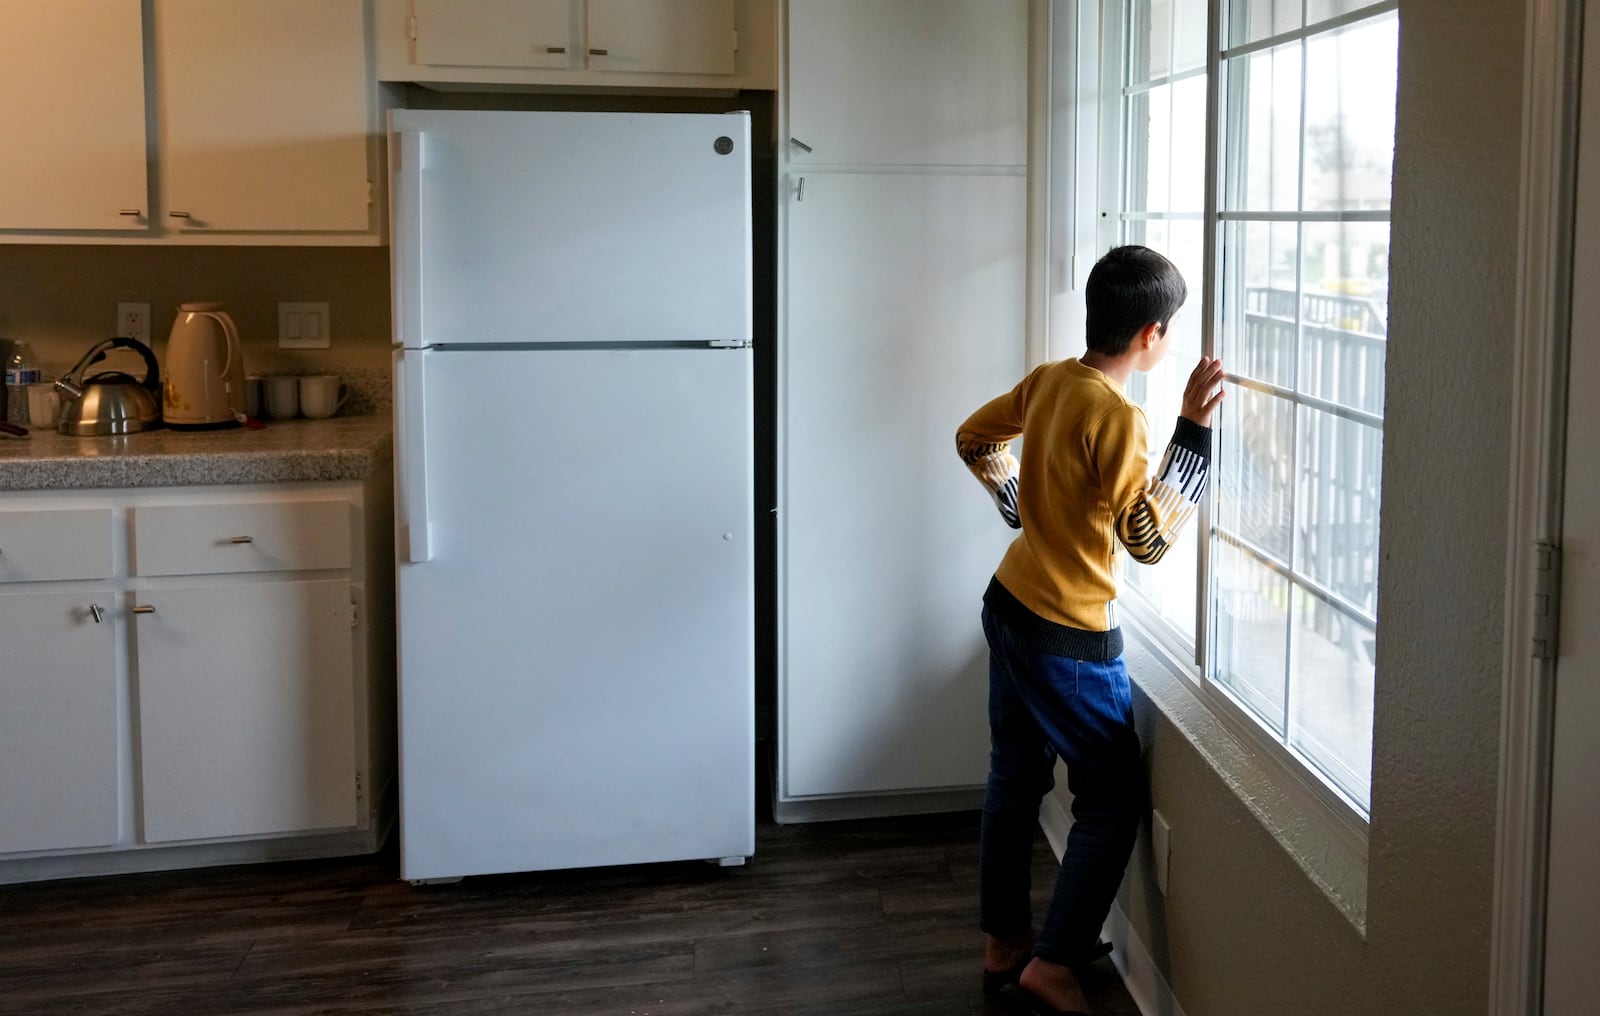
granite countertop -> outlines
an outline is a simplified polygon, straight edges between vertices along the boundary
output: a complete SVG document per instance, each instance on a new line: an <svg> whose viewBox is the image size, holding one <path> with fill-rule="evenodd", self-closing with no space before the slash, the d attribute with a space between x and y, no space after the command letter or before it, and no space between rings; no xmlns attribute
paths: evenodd
<svg viewBox="0 0 1600 1016"><path fill-rule="evenodd" d="M364 479L389 460L392 452L391 419L387 414L312 420L270 421L260 430L239 428L217 431L178 431L163 428L134 434L108 437L67 437L50 430L32 430L26 438L0 437L0 490L92 489L349 480Z"/></svg>

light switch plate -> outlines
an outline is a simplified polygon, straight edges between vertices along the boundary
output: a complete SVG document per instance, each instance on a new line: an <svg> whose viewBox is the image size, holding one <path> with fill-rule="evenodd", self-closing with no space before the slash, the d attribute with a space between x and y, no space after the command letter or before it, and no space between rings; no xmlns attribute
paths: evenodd
<svg viewBox="0 0 1600 1016"><path fill-rule="evenodd" d="M279 302L278 307L280 348L328 348L332 344L329 329L329 304L312 302Z"/></svg>

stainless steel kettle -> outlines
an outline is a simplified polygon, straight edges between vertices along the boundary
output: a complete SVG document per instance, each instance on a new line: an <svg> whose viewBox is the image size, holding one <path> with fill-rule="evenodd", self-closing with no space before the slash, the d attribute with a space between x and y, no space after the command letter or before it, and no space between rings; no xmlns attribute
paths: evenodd
<svg viewBox="0 0 1600 1016"><path fill-rule="evenodd" d="M159 395L161 388L159 367L155 356L148 346L132 338L117 337L104 340L93 347L53 386L61 393L62 403L57 430L64 435L91 436L133 433L161 426L162 420ZM143 381L121 371L104 371L85 378L83 372L106 357L107 350L126 347L140 354L147 366Z"/></svg>

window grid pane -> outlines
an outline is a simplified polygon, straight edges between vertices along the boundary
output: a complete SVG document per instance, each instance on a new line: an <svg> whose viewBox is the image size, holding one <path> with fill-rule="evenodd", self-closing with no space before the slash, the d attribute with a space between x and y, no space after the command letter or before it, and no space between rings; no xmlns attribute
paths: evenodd
<svg viewBox="0 0 1600 1016"><path fill-rule="evenodd" d="M1365 812L1370 798L1371 730L1387 302L1388 210L1393 141L1395 14L1382 10L1370 18L1263 44L1222 62L1220 126L1219 237L1217 348L1236 383L1219 417L1208 615L1213 623L1208 681L1231 697L1304 762ZM1270 0L1228 3L1224 47L1271 39L1307 11ZM1330 2L1308 11L1316 21L1341 16L1362 5ZM1360 212L1363 221L1327 221L1334 213Z"/></svg>
<svg viewBox="0 0 1600 1016"><path fill-rule="evenodd" d="M1162 455L1191 367L1201 352L1203 339L1204 201L1203 175L1192 170L1204 151L1207 96L1205 61L1206 0L1130 0L1125 9L1124 51L1127 56L1120 105L1122 127L1117 242L1148 245L1173 261L1190 287L1188 309L1173 320L1168 358L1154 370L1130 378L1128 395L1144 409L1151 426L1151 457ZM1188 533L1179 540L1156 567L1127 562L1124 578L1131 590L1150 603L1165 622L1193 643L1199 594L1198 567L1200 534Z"/></svg>
<svg viewBox="0 0 1600 1016"><path fill-rule="evenodd" d="M1179 632L1190 631L1203 596L1208 683L1239 704L1291 753L1364 812L1369 796L1383 405L1397 21L1393 3L1358 0L1224 0L1218 52L1209 61L1219 72L1216 109L1204 64L1204 0L1129 0L1123 6L1118 95L1112 100L1120 125L1115 193L1120 197L1109 240L1150 245L1174 260L1191 285L1190 309L1174 326L1174 350L1161 368L1130 380L1129 395L1145 407L1152 429L1152 455L1159 454L1208 321L1216 322L1215 345L1235 382L1217 420L1208 574L1202 589L1198 572L1199 540L1181 541L1158 567L1129 566L1128 585ZM1217 124L1217 192L1207 196L1194 160L1205 147L1208 117ZM1205 250L1213 228L1218 249Z"/></svg>

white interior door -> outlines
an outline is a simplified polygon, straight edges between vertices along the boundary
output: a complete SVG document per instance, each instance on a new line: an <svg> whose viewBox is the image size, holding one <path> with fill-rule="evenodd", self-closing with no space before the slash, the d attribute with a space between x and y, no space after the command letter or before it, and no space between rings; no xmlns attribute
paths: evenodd
<svg viewBox="0 0 1600 1016"><path fill-rule="evenodd" d="M1013 535L955 454L955 431L966 415L1012 387L1024 374L1025 180L1021 176L816 173L807 175L803 199L788 202L786 329L781 363L782 531L781 792L788 798L961 788L982 784L987 768L987 655L979 619L982 592Z"/></svg>
<svg viewBox="0 0 1600 1016"><path fill-rule="evenodd" d="M753 533L751 355L747 349L570 349L405 352L423 358L422 414L430 558L399 567L402 876L418 878L748 855L754 848ZM418 474L406 440L398 467L403 489ZM400 410L414 423L415 384L405 387ZM402 504L409 525L416 525L421 506Z"/></svg>
<svg viewBox="0 0 1600 1016"><path fill-rule="evenodd" d="M1600 964L1595 964L1595 948L1600 939L1600 791L1600 630L1593 621L1600 613L1600 403L1592 395L1593 380L1600 376L1600 292L1591 282L1600 276L1600 18L1587 18L1580 139L1566 450L1566 469L1562 529L1562 583L1559 656L1557 662L1543 1011L1548 1016L1588 1016L1600 1002Z"/></svg>

